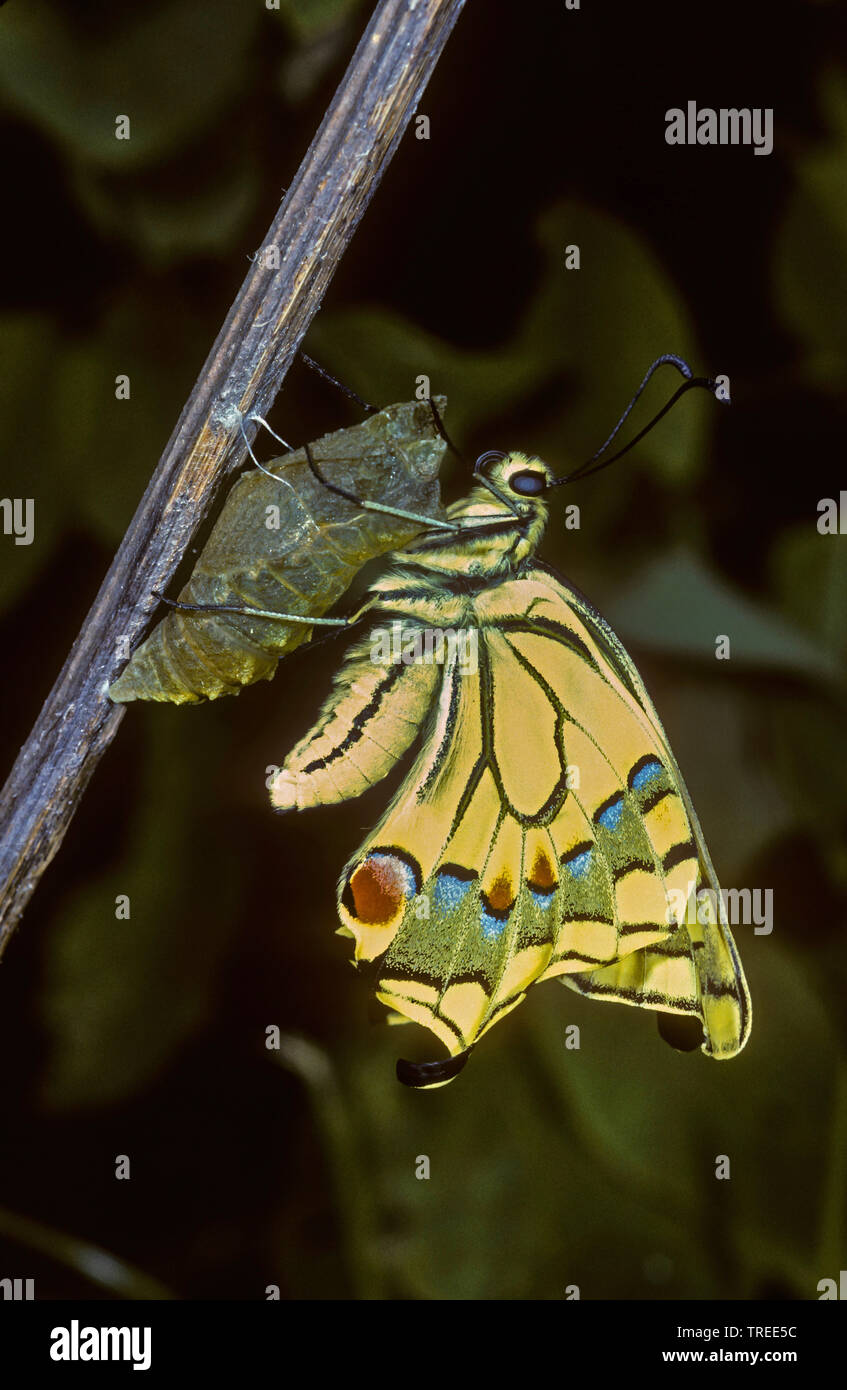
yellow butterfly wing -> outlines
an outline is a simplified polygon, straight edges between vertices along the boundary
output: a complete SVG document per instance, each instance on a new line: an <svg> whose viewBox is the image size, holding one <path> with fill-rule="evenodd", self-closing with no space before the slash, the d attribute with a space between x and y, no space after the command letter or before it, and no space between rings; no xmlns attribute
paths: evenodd
<svg viewBox="0 0 847 1390"><path fill-rule="evenodd" d="M703 1051L718 1058L734 1055L745 1042L750 1022L749 996L720 904L690 924L689 902L703 886L718 889L698 824L657 715L633 664L615 635L584 599L537 564L524 575L486 588L472 600L479 662L470 672L453 654L439 667L416 665L375 670L366 643L354 651L314 732L299 744L284 766L273 798L279 806L302 806L358 794L406 750L422 722L420 754L394 802L342 876L338 894L342 929L354 936L356 961L371 963L378 999L398 1014L432 1030L454 1062L404 1066L400 1079L416 1085L439 1084L453 1076L481 1035L522 1000L530 983L556 976L587 995L698 1017L704 1029ZM413 633L416 600L411 586L404 608L404 632ZM421 594L420 621L432 620L432 596Z"/></svg>
<svg viewBox="0 0 847 1390"><path fill-rule="evenodd" d="M661 940L629 953L610 965L563 976L563 982L585 995L698 1017L704 1031L703 1052L720 1060L736 1056L748 1039L752 1020L752 1007L741 963L729 926L721 892L696 813L659 718L634 663L610 626L583 596L538 566L584 637L606 683L635 715L645 717L654 741L654 749L631 766L626 776L630 810L635 810L647 834L656 869L667 897L666 919L675 929ZM603 750L621 768L627 763L625 726L612 719L602 730ZM584 690L583 699L592 700L591 689Z"/></svg>

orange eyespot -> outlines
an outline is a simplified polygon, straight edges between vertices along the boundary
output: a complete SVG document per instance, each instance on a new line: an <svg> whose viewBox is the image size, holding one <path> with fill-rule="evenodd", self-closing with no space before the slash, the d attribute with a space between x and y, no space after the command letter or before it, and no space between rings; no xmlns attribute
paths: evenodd
<svg viewBox="0 0 847 1390"><path fill-rule="evenodd" d="M342 902L352 917L369 926L385 926L404 909L406 903L420 891L420 872L417 864L389 851L377 851L369 854L352 873L342 895Z"/></svg>

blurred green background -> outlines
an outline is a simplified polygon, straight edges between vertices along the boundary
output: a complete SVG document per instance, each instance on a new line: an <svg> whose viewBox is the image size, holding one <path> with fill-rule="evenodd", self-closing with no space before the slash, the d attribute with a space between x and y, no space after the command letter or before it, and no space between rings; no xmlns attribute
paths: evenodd
<svg viewBox="0 0 847 1390"><path fill-rule="evenodd" d="M610 7L470 0L419 109L431 117L430 141L407 134L306 341L307 349L375 403L409 399L420 372L449 397L448 427L469 456L493 447L533 450L563 470L594 452L656 354L676 350L700 372L730 375L732 408L690 395L624 462L573 489L581 530L553 518L543 554L598 603L633 650L669 732L725 886L774 889L774 932L736 931L756 1010L752 1039L739 1060L721 1065L667 1048L650 1013L590 1002L548 982L492 1033L455 1084L434 1093L409 1093L393 1079L394 1058L413 1052L412 1033L369 1018L368 993L335 929L334 879L382 810L398 778L352 804L280 820L269 812L263 777L311 723L343 648L325 640L287 659L274 682L198 709L131 707L5 959L0 982L0 1275L36 1276L38 1297L162 1296L258 1299L275 1283L283 1298L560 1299L576 1283L583 1298L809 1298L846 1263L847 1074L845 1056L847 538L817 533L817 503L847 487L844 454L847 353L847 78L831 57L844 47L845 14L833 4L800 2L707 13L694 29L675 3ZM7 198L2 306L3 494L36 499L35 544L3 542L4 762L9 767L62 663L228 307L347 61L370 7L345 0L283 0L278 13L234 0L156 0L140 8L12 0L0 13L0 85ZM686 104L774 107L775 152L665 145L665 109ZM295 444L355 420L350 404L298 365L289 376L272 421ZM468 478L452 459L445 468L446 497L461 495ZM655 381L642 420L671 393L671 376ZM115 1155L131 1156L131 1181L114 1180ZM132 140L115 141L114 118L131 115ZM131 401L114 400L117 374L130 374ZM582 1049L565 1050L565 1026L580 1024ZM719 633L732 638L731 661L714 660ZM115 920L117 895L130 895L131 920ZM581 269L565 270L566 245L580 246ZM715 1181L718 1154L730 1156L731 1180ZM270 1024L284 1036L278 1054L264 1047ZM430 1180L414 1177L421 1154L430 1156Z"/></svg>

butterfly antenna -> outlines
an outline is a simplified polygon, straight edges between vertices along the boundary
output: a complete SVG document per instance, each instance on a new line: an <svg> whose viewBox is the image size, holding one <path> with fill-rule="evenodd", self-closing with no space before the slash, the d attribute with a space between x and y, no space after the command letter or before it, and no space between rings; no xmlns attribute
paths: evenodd
<svg viewBox="0 0 847 1390"><path fill-rule="evenodd" d="M664 354L653 362L635 393L607 439L594 454L574 471L556 480L554 486L581 479L608 467L632 449L672 408L687 391L694 388L707 389L714 395L717 384L713 378L694 377L691 369L683 359L675 354ZM670 399L639 432L634 438L616 453L601 462L597 462L616 437L656 370L663 365L673 365L686 379Z"/></svg>
<svg viewBox="0 0 847 1390"><path fill-rule="evenodd" d="M355 402L369 414L378 413L378 408L367 402L351 388L346 385L305 352L301 351L299 355L304 364L321 377L332 384L340 391Z"/></svg>

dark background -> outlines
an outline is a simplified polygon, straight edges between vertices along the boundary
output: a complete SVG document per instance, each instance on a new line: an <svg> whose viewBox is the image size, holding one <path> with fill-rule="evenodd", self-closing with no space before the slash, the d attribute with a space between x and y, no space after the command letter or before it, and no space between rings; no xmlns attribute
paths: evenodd
<svg viewBox="0 0 847 1390"><path fill-rule="evenodd" d="M649 1013L583 1001L553 982L539 988L489 1036L457 1083L434 1093L407 1093L392 1075L413 1034L369 1019L367 986L349 969L349 943L333 935L335 877L384 806L396 779L356 802L282 820L269 813L263 777L311 723L344 647L325 641L290 656L272 683L198 709L131 707L4 961L0 987L0 1276L36 1276L38 1297L166 1296L257 1299L274 1283L284 1298L561 1298L576 1283L584 1298L810 1298L845 1265L847 770L844 748L847 540L817 533L817 502L844 489L847 85L843 68L845 14L828 2L722 7L470 0L419 108L432 119L429 142L408 133L336 277L305 346L377 404L411 398L418 373L449 397L448 426L470 457L488 446L536 451L562 471L594 452L656 354L680 351L698 372L730 375L732 408L689 395L631 456L567 496L581 505L581 530L566 531L554 512L543 552L608 614L637 657L680 760L724 885L774 890L773 934L735 930L754 1000L753 1038L739 1060L720 1065L666 1048ZM363 28L367 4L283 0L280 14L232 0L159 0L139 8L13 0L0 11L0 69L6 202L2 318L4 495L36 498L36 538L29 548L3 536L4 761L10 765L61 665L227 309ZM665 145L665 110L687 104L774 108L774 151ZM295 444L356 420L350 404L298 365L289 376L272 421ZM671 392L671 374L654 382L642 419ZM444 469L448 499L467 486L460 464ZM131 401L114 400L116 374L130 373ZM117 113L131 115L132 140L114 140ZM581 1051L564 1050L566 1024L580 1024ZM715 661L715 635L731 637L731 660ZM581 269L565 270L565 245L580 245ZM116 895L130 895L131 920L115 920ZM130 1156L131 1180L114 1179L117 1154ZM731 1180L714 1179L717 1155L730 1157ZM280 1053L265 1049L268 1025L283 1033ZM431 1160L430 1180L415 1179L420 1154Z"/></svg>

